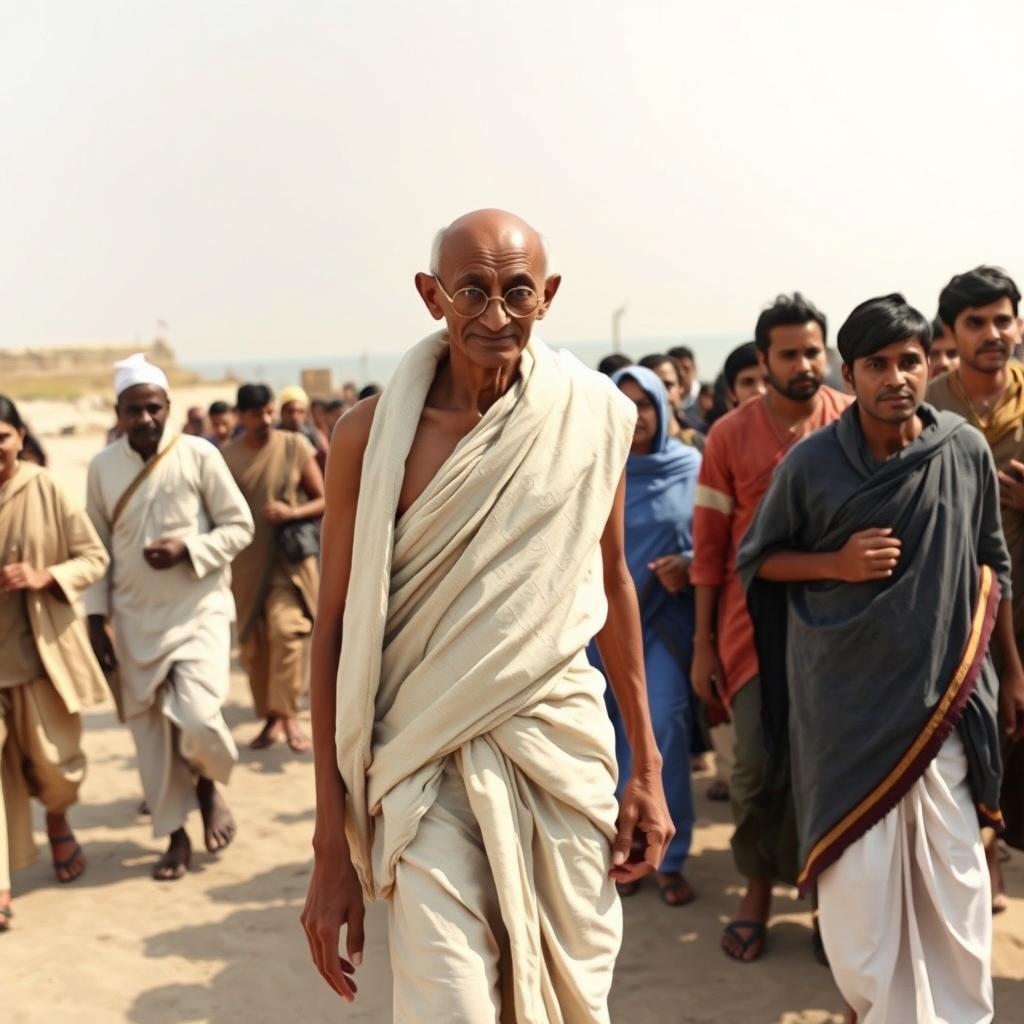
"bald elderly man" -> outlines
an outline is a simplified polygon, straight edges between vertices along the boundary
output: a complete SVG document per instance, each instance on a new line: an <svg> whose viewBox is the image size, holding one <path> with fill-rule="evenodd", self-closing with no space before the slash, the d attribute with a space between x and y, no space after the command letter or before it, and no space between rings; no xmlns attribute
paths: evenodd
<svg viewBox="0 0 1024 1024"><path fill-rule="evenodd" d="M634 430L635 411L607 380L531 335L534 323L546 315L560 284L537 232L512 214L486 209L465 215L437 235L429 273L416 274L416 287L430 315L446 326L409 350L385 393L359 403L336 427L330 448L322 555L323 577L312 651L312 700L317 799L314 870L303 919L313 958L328 983L347 1001L355 998L354 970L362 963L364 898L388 902L395 1022L603 1022L622 931L616 885L655 871L673 834L647 704L638 605L623 551L623 471ZM604 705L602 676L588 665L584 647L595 634L633 749L633 773L616 802L614 740ZM341 927L346 927L347 960L338 957Z"/></svg>

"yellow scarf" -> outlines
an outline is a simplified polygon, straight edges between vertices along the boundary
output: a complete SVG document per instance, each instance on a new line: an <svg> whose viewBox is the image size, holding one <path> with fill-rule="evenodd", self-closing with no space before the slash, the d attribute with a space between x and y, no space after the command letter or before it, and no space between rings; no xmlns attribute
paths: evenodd
<svg viewBox="0 0 1024 1024"><path fill-rule="evenodd" d="M976 427L983 432L990 447L994 447L1002 438L1015 429L1024 417L1024 365L1010 362L1007 366L1009 378L1006 388L998 404L985 421L980 415L965 390L958 372L949 374L949 385L952 392L964 405L969 413L968 420Z"/></svg>

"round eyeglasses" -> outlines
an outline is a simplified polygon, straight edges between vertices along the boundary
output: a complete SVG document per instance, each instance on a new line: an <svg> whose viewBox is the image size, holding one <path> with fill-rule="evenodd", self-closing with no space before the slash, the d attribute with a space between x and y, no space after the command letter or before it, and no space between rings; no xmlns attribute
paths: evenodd
<svg viewBox="0 0 1024 1024"><path fill-rule="evenodd" d="M533 315L540 306L541 298L533 288L521 285L511 287L501 296L488 296L480 287L468 286L460 289L453 295L448 294L437 275L433 275L438 288L451 305L457 315L466 319L471 319L481 316L491 302L499 302L509 317L516 318L524 318Z"/></svg>

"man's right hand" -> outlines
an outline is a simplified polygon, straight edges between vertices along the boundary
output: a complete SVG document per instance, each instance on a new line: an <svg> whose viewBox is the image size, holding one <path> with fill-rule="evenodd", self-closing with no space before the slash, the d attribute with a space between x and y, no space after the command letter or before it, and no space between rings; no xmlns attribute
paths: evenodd
<svg viewBox="0 0 1024 1024"><path fill-rule="evenodd" d="M96 658L104 672L111 672L115 670L118 664L110 633L107 627L106 620L100 615L89 615L88 620L88 629L90 642Z"/></svg>
<svg viewBox="0 0 1024 1024"><path fill-rule="evenodd" d="M696 640L691 667L691 680L694 690L701 701L709 707L724 708L717 686L718 681L724 679L722 664L718 653L716 641L709 636Z"/></svg>
<svg viewBox="0 0 1024 1024"><path fill-rule="evenodd" d="M364 904L361 886L346 844L331 853L315 854L313 872L301 920L315 966L334 991L346 1001L353 1003L357 989L352 974L362 963L364 936ZM346 947L348 961L339 955L340 929L346 925Z"/></svg>
<svg viewBox="0 0 1024 1024"><path fill-rule="evenodd" d="M874 528L852 534L842 549L834 554L836 578L845 582L854 583L890 578L901 556L901 541L892 535L892 528Z"/></svg>

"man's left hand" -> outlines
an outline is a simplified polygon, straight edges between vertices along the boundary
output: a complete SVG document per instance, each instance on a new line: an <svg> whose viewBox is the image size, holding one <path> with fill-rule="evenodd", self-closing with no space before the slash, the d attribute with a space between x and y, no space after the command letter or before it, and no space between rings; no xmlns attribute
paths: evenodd
<svg viewBox="0 0 1024 1024"><path fill-rule="evenodd" d="M1024 739L1024 673L1017 671L1004 675L1000 682L999 701L1001 722L1008 735L1015 740Z"/></svg>
<svg viewBox="0 0 1024 1024"><path fill-rule="evenodd" d="M613 848L612 867L609 874L618 883L634 881L657 870L660 866L675 831L668 809L661 780L661 760L635 772L627 783L619 803L618 832Z"/></svg>
<svg viewBox="0 0 1024 1024"><path fill-rule="evenodd" d="M21 590L36 591L44 590L54 582L53 577L47 569L38 569L26 562L18 562L3 566L0 570L0 592L9 592Z"/></svg>
<svg viewBox="0 0 1024 1024"><path fill-rule="evenodd" d="M1000 469L997 474L1000 486L1000 500L1003 505L1018 511L1024 511L1024 464L1016 460L1011 460L1004 469Z"/></svg>
<svg viewBox="0 0 1024 1024"><path fill-rule="evenodd" d="M673 554L657 558L648 564L648 568L653 571L664 588L671 594L679 594L689 586L689 573L690 559L680 554Z"/></svg>
<svg viewBox="0 0 1024 1024"><path fill-rule="evenodd" d="M289 521L292 517L292 507L281 501L272 500L266 503L262 509L262 516L268 522L274 525L278 525Z"/></svg>
<svg viewBox="0 0 1024 1024"><path fill-rule="evenodd" d="M160 570L167 569L184 561L187 556L187 548L183 541L177 538L162 538L155 541L144 549L144 556L150 567Z"/></svg>

